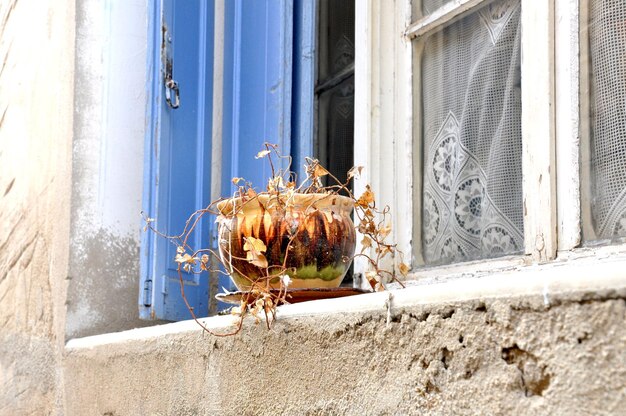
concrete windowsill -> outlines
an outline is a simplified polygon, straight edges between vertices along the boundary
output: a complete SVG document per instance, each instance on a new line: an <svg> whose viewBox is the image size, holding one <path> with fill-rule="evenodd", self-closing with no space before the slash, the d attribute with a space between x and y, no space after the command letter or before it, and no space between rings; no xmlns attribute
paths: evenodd
<svg viewBox="0 0 626 416"><path fill-rule="evenodd" d="M415 285L406 288L343 298L312 301L278 307L277 319L287 321L300 317L330 316L334 314L375 313L385 314L420 305L432 305L473 300L540 295L546 308L563 295L574 292L595 292L626 289L626 256L621 254L600 260L596 257L586 257L574 259L564 262L529 266L513 270L502 271L481 277L465 277L433 284ZM66 347L67 352L107 345L112 345L137 340L145 340L183 333L200 333L204 331L192 320L68 340ZM237 320L233 316L216 316L201 319L202 323L211 329L220 332L227 332ZM390 312L387 305L391 306Z"/></svg>

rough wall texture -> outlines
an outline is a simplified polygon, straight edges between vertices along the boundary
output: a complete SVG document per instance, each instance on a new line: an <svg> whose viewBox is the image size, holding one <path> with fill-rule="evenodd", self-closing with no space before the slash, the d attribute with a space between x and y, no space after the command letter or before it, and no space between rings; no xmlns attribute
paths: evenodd
<svg viewBox="0 0 626 416"><path fill-rule="evenodd" d="M270 333L262 327L253 327L232 338L219 339L192 332L87 348L69 350L66 362L67 415L121 415L130 414L197 415L352 414L356 415L405 414L462 415L486 414L497 415L587 415L620 414L626 407L626 290L589 294L570 294L554 299L551 306L545 306L542 296L479 301L433 306L421 306L393 312L389 323L385 314L359 314L279 320Z"/></svg>
<svg viewBox="0 0 626 416"><path fill-rule="evenodd" d="M76 41L72 191L71 224L69 275L66 323L66 339L116 331L153 324L138 319L137 304L139 277L139 239L142 187L146 92L147 0L104 1L100 0L78 0L76 4Z"/></svg>
<svg viewBox="0 0 626 416"><path fill-rule="evenodd" d="M216 339L194 331L86 348L65 349L68 259L76 254L69 251L73 98L74 0L0 0L0 415L66 415L357 414L553 414L582 415L623 414L626 404L626 293L622 291L562 295L546 307L542 297L511 298L414 307L393 311L388 322L384 313L336 314L279 320L271 331L253 325L234 338ZM98 259L97 247L84 243L85 253L104 272L122 267L110 259ZM97 293L91 287L77 284L76 294ZM71 307L78 320L85 317L75 302ZM132 266L123 266L130 278L136 277ZM118 321L126 328L133 323L121 316ZM109 327L103 325L87 329L99 332ZM116 250L125 252L130 245L122 244ZM96 305L98 312L114 309ZM76 112L88 110L80 105Z"/></svg>
<svg viewBox="0 0 626 416"><path fill-rule="evenodd" d="M63 336L64 289L68 254L73 75L73 1L59 0L1 0L0 5L0 415L50 414L62 405L61 389L54 388L60 379Z"/></svg>

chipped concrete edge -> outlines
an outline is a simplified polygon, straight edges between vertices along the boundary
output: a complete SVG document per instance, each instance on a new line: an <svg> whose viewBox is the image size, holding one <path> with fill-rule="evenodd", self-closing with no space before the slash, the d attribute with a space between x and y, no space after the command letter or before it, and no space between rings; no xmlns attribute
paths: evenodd
<svg viewBox="0 0 626 416"><path fill-rule="evenodd" d="M599 262L592 259L582 259L557 266L549 265L537 265L492 275L487 277L458 279L430 285L417 286L344 298L322 300L282 306L278 310L277 319L288 321L299 317L330 316L337 314L377 313L389 315L415 306L436 305L501 298L540 297L544 307L554 306L576 294L576 299L583 300L595 297L605 298L626 295L626 263L621 257L612 261ZM76 352L86 349L138 340L146 340L174 334L202 332L202 328L193 320L68 340L65 352ZM207 327L217 331L226 329L234 323L237 318L230 316L217 316L199 320Z"/></svg>

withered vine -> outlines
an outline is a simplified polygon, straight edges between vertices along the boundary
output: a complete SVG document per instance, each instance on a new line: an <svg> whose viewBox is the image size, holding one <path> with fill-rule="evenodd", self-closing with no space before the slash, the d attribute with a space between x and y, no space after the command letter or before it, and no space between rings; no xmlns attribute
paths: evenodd
<svg viewBox="0 0 626 416"><path fill-rule="evenodd" d="M261 197L266 198L283 218L294 205L294 196L300 194L345 195L354 202L354 216L357 231L362 235L360 252L344 260L348 265L356 256L365 258L370 269L364 274L374 291L385 291L385 282L395 281L403 286L395 271L382 268L381 263L387 256L398 257L397 268L401 275L406 276L410 268L402 260L403 254L394 244L386 241L391 231L390 207L386 206L381 209L377 207L374 193L368 184L362 194L356 197L351 190L351 181L359 178L364 167L356 166L347 171L347 180L342 182L321 165L317 159L306 158L305 169L306 177L298 186L296 174L290 170L291 157L282 155L276 144L264 143L264 149L256 155L256 159L268 159L272 174L263 193L255 191L252 183L236 176L231 182L238 188L231 198L221 198L211 202L208 206L193 213L187 220L183 231L178 235L170 236L158 231L154 226L155 219L142 214L145 224L144 231L149 230L177 245L175 258L179 279L182 298L193 318L206 332L216 336L236 335L241 329L244 319L250 313L258 323L264 320L269 330L276 316L276 306L289 302L289 286L291 282L287 261L292 243L298 232L290 233L283 264L269 264L265 254L267 248L263 240L250 236L244 237L245 259L229 257L223 259L216 250L208 248L192 248L188 240L202 217L207 214L216 215L218 223L239 213L246 202L257 200ZM243 292L239 306L233 307L231 313L239 318L232 332L218 333L210 329L200 321L186 298L183 273L200 274L205 272L230 275L234 271L245 277L250 285L250 289ZM232 264L234 259L247 261L264 271L261 277L248 276ZM285 163L286 169L277 169L276 160ZM271 289L270 282L279 282L279 289ZM236 204L222 203L236 200L240 202ZM221 203L221 211L217 206ZM324 185L324 180L330 184Z"/></svg>

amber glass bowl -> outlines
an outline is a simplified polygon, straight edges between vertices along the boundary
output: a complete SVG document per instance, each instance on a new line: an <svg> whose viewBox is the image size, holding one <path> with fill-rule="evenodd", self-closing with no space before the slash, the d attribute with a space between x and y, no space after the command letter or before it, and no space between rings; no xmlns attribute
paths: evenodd
<svg viewBox="0 0 626 416"><path fill-rule="evenodd" d="M221 214L218 218L219 228L219 249L222 260L228 267L232 279L239 290L249 290L254 282L268 281L266 276L275 274L284 264L291 281L289 288L293 289L306 288L322 288L339 287L351 263L355 248L355 228L350 216L355 202L351 199L340 195L318 194L293 194L288 197L283 194L279 196L263 195L244 201L240 198L234 198L222 201L217 205ZM244 246L246 236L262 240L267 249L263 254L267 259L269 270L262 269L247 261ZM274 278L269 281L272 288L280 287L279 278Z"/></svg>

